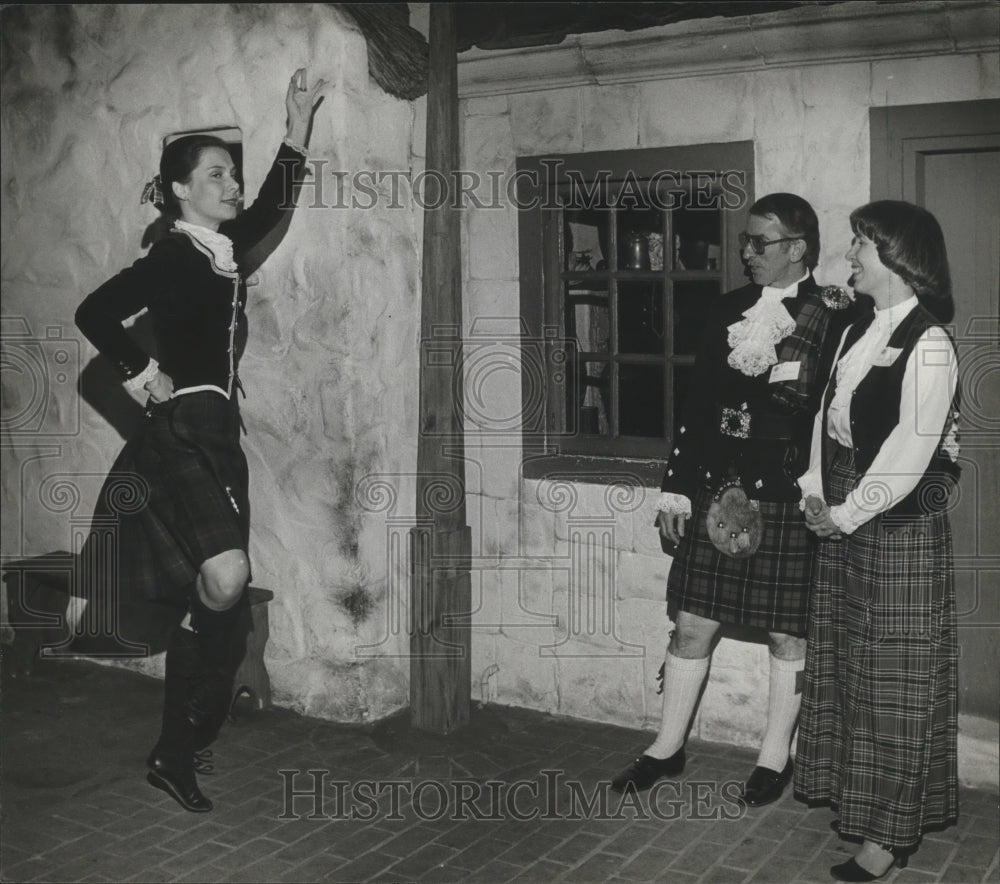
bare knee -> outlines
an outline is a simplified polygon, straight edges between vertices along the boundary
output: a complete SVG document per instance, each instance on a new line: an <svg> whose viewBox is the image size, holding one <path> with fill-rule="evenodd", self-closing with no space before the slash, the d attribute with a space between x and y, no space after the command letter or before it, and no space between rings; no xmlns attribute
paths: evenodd
<svg viewBox="0 0 1000 884"><path fill-rule="evenodd" d="M249 564L245 553L240 550L229 550L203 562L199 575L198 589L203 601L206 606L215 610L226 610L238 601L249 579Z"/></svg>
<svg viewBox="0 0 1000 884"><path fill-rule="evenodd" d="M793 661L805 659L807 638L781 633L771 632L770 637L770 653L775 657L782 660Z"/></svg>
<svg viewBox="0 0 1000 884"><path fill-rule="evenodd" d="M683 611L679 611L670 643L669 648L670 653L677 657L688 659L702 659L710 655L713 639L720 625L718 622Z"/></svg>

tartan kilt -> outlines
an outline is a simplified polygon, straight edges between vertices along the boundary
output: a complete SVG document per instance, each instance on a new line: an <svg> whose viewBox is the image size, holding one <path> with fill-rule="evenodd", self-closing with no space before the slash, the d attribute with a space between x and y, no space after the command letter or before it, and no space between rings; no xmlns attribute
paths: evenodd
<svg viewBox="0 0 1000 884"><path fill-rule="evenodd" d="M249 534L248 466L240 445L240 417L237 403L209 390L180 395L163 403L150 403L141 427L125 446L112 467L99 496L90 533L80 553L85 595L94 600L94 589L118 593L111 603L119 606L140 605L151 600L186 606L187 596L203 561L227 550L247 550Z"/></svg>
<svg viewBox="0 0 1000 884"><path fill-rule="evenodd" d="M667 598L680 609L721 623L732 623L795 635L805 635L813 556L817 543L806 527L798 502L759 502L763 528L760 546L751 557L739 559L724 555L713 546L707 532L706 516L713 497L712 490L703 487L695 496L687 532L679 545L668 575Z"/></svg>
<svg viewBox="0 0 1000 884"><path fill-rule="evenodd" d="M831 804L840 811L840 834L867 838L883 846L906 848L916 844L924 831L955 823L958 813L957 750L957 669L958 657L951 535L946 512L914 517L878 516L841 540L823 542L817 557L815 587L811 601L804 689L795 767L795 790L804 800ZM841 502L858 481L850 449L839 448L830 473L830 503Z"/></svg>

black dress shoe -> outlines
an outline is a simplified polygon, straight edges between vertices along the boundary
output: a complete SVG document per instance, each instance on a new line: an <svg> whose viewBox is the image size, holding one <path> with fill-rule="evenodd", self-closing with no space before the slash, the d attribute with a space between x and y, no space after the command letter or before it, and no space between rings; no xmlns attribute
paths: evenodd
<svg viewBox="0 0 1000 884"><path fill-rule="evenodd" d="M854 857L845 862L831 867L830 871L831 875L835 880L851 882L869 882L881 879L890 872L894 866L905 868L908 862L908 853L893 850L894 860L881 875L877 875L865 869L856 862Z"/></svg>
<svg viewBox="0 0 1000 884"><path fill-rule="evenodd" d="M769 804L777 800L782 794L792 775L792 761L790 758L781 773L762 766L756 766L747 781L740 798L746 806L757 807Z"/></svg>
<svg viewBox="0 0 1000 884"><path fill-rule="evenodd" d="M611 787L614 791L623 792L630 782L636 791L643 791L649 788L660 778L677 776L682 772L685 764L685 751L683 745L676 753L665 759L660 759L644 754L637 758L625 769L612 779Z"/></svg>
<svg viewBox="0 0 1000 884"><path fill-rule="evenodd" d="M155 748L147 760L149 771L147 779L150 784L168 793L186 810L197 813L204 813L212 810L213 803L200 792L195 775L193 757L186 758Z"/></svg>

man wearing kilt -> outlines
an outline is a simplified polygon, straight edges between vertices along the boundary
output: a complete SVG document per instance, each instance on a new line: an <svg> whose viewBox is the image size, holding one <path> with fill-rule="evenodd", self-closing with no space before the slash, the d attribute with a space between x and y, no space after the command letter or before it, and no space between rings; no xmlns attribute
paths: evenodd
<svg viewBox="0 0 1000 884"><path fill-rule="evenodd" d="M118 456L98 499L92 530L81 552L79 588L100 617L116 623L118 641L134 645L168 634L162 732L147 760L149 782L173 796L188 812L207 812L213 805L198 788L196 752L212 741L227 711L235 672L244 651L249 612L245 589L249 580L249 495L247 462L240 445L239 362L247 337L245 274L248 254L269 235L292 208L304 176L305 146L322 81L307 89L304 68L291 77L286 96L287 134L253 204L240 214L241 187L227 143L210 135L187 135L168 143L162 153L159 173L142 194L174 223L146 255L91 293L76 310L77 325L98 350L112 361L131 390L148 392L146 418ZM156 338L155 360L123 329L123 321L148 308ZM189 613L190 630L180 625Z"/></svg>
<svg viewBox="0 0 1000 884"><path fill-rule="evenodd" d="M871 296L875 304L847 332L815 423L809 470L800 478L808 527L821 539L810 611L805 685L795 780L796 793L807 800L832 804L839 812L839 834L863 842L857 856L830 869L835 879L871 882L904 861L927 829L947 826L957 820L957 642L951 535L946 509L959 476L957 366L954 345L941 325L954 315L943 232L930 212L908 203L881 200L862 207L850 215L854 238L847 254L855 290Z"/></svg>
<svg viewBox="0 0 1000 884"><path fill-rule="evenodd" d="M708 669L714 639L722 622L767 630L770 636L771 664L767 729L757 762L741 796L749 806L765 805L779 798L791 775L789 747L801 700L801 672L804 665L807 604L815 544L799 513L800 491L796 479L806 467L813 419L840 335L849 320L851 302L840 289L820 289L811 275L819 254L818 222L812 206L795 194L775 193L761 198L750 208L746 231L740 235L741 256L753 283L722 296L710 313L696 352L694 379L662 480L657 524L674 557L668 581L668 600L676 617L663 668L663 704L659 733L651 746L611 781L614 789L648 789L659 777L680 775L685 763L684 739Z"/></svg>

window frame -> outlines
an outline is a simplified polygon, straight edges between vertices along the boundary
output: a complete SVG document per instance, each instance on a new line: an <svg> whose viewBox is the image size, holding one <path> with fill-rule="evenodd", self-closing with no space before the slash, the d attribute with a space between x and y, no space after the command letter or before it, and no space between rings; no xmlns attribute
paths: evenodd
<svg viewBox="0 0 1000 884"><path fill-rule="evenodd" d="M523 157L517 159L518 208L518 242L520 265L520 312L522 335L522 473L525 478L559 478L607 485L628 476L643 485L658 487L665 465L669 439L648 438L649 445L637 444L633 436L623 445L644 449L640 454L612 450L617 441L603 437L574 437L564 432L566 421L566 378L559 368L568 364L565 340L563 238L562 212L555 211L557 190L570 172L589 184L610 169L609 185L633 176L643 183L664 170L687 174L739 172L745 197L739 208L723 208L721 263L719 270L720 294L747 284L739 256L738 234L745 229L746 212L754 198L754 145L752 140L671 147ZM672 271L665 269L660 279L706 278L702 271ZM672 390L665 383L671 372L665 371L664 397L669 430L672 410ZM673 298L666 296L665 322L672 322ZM648 271L634 272L636 279L653 279ZM685 364L685 357L669 354L673 364ZM628 271L619 271L615 277L624 282ZM649 453L657 446L663 450L662 457ZM672 247L665 240L664 254Z"/></svg>

